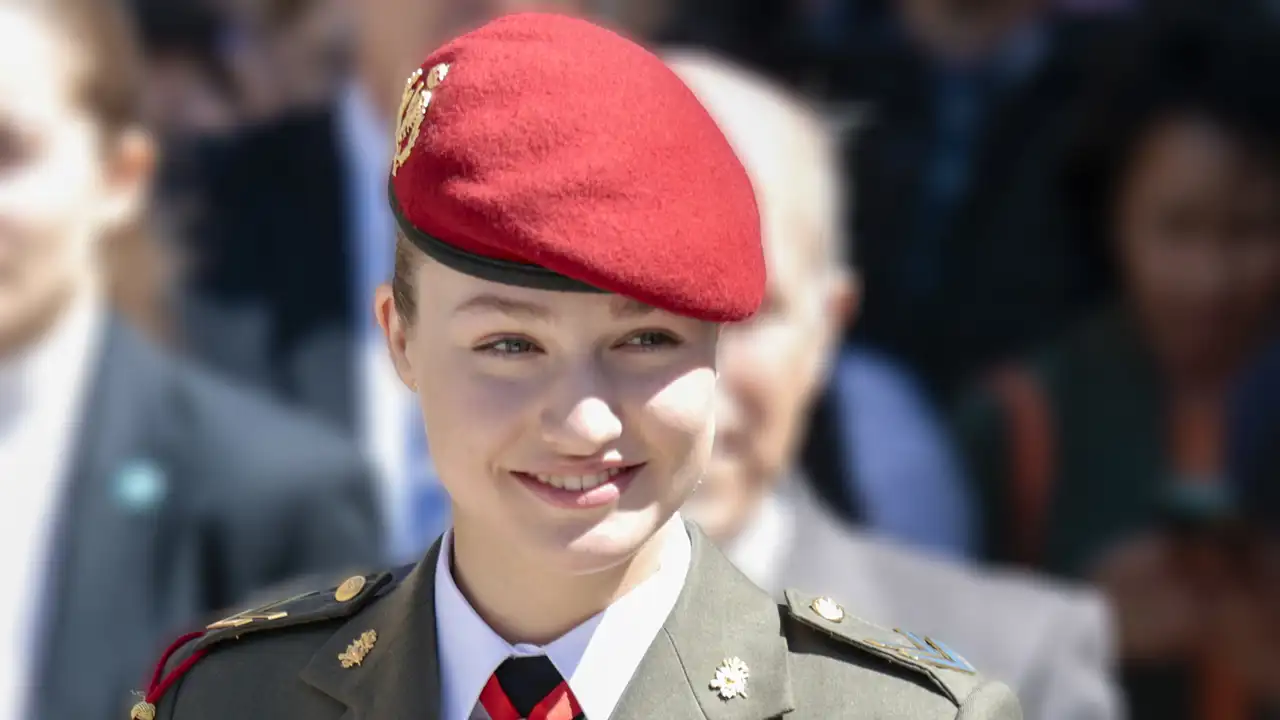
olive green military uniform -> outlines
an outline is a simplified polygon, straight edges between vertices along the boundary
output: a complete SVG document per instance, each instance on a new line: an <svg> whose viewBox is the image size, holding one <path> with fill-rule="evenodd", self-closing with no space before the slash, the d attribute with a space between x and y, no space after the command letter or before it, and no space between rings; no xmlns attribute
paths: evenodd
<svg viewBox="0 0 1280 720"><path fill-rule="evenodd" d="M687 582L661 633L653 641L612 716L617 720L663 720L796 718L1017 720L1022 714L1011 690L974 672L962 658L935 641L873 626L852 616L833 600L791 591L781 607L746 579L695 527L689 526L693 551ZM165 671L171 671L197 650L207 651L172 685L156 705L159 720L222 720L250 718L285 720L432 720L439 717L439 679L433 592L438 542L425 559L398 581L390 572L353 579L341 586L296 597L223 621L172 659ZM714 678L734 659L747 674L730 689L712 687Z"/></svg>

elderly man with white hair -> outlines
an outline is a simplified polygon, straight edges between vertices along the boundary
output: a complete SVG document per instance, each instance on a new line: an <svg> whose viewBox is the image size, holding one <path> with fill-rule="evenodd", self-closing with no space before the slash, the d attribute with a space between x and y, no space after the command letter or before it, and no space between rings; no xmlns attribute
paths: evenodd
<svg viewBox="0 0 1280 720"><path fill-rule="evenodd" d="M672 52L666 58L720 124L753 179L761 212L769 277L765 308L752 322L726 327L721 348L716 447L706 478L687 511L746 574L767 590L779 594L784 587L824 588L848 603L851 612L881 626L906 627L966 649L966 658L985 673L1011 684L1029 718L1040 720L1110 720L1122 714L1112 675L1109 610L1093 591L1055 584L1040 578L991 572L918 553L849 528L822 504L797 472L798 446L811 406L827 379L844 326L857 304L856 276L841 253L840 184L832 140L818 115L784 92L735 67L705 54Z"/></svg>

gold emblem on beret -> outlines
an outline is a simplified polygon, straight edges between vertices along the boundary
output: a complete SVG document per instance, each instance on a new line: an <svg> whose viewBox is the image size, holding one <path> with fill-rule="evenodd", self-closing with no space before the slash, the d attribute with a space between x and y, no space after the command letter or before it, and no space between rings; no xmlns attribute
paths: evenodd
<svg viewBox="0 0 1280 720"><path fill-rule="evenodd" d="M152 704L145 701L141 701L134 705L130 712L130 720L155 720L157 712L156 707Z"/></svg>
<svg viewBox="0 0 1280 720"><path fill-rule="evenodd" d="M407 160L418 138L421 125L425 119L434 91L448 74L449 65L441 62L425 73L420 67L410 75L404 88L397 118L397 128L395 134L396 146L392 169L393 176Z"/></svg>
<svg viewBox="0 0 1280 720"><path fill-rule="evenodd" d="M813 611L821 617L831 622L837 623L843 620L845 616L845 612L843 608L830 597L821 597L814 600L810 606Z"/></svg>
<svg viewBox="0 0 1280 720"><path fill-rule="evenodd" d="M346 580L336 589L334 597L336 601L344 603L356 597L366 584L366 579L362 576L352 576Z"/></svg>
<svg viewBox="0 0 1280 720"><path fill-rule="evenodd" d="M729 700L739 696L747 698L747 684L749 676L749 670L746 664L739 657L725 658L716 670L714 677L710 684L711 689L717 690L720 697L724 700Z"/></svg>
<svg viewBox="0 0 1280 720"><path fill-rule="evenodd" d="M338 656L343 668L349 668L361 665L364 659L373 648L377 640L377 634L375 630L370 630L365 632L348 646L345 651Z"/></svg>

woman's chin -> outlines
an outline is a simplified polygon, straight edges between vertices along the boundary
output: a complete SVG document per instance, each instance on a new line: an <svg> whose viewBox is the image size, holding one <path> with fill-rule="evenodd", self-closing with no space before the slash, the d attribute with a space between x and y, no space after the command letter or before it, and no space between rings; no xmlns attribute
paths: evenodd
<svg viewBox="0 0 1280 720"><path fill-rule="evenodd" d="M554 548L548 548L548 562L566 574L583 575L609 571L629 561L646 548L661 541L660 534L663 523L656 523L650 518L631 517L634 513L615 514L586 530L561 539Z"/></svg>

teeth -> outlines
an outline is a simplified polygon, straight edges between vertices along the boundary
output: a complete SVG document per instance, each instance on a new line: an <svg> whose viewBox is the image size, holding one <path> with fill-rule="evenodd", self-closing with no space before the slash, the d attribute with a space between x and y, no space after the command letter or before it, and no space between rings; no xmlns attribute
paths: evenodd
<svg viewBox="0 0 1280 720"><path fill-rule="evenodd" d="M578 491L590 490L622 472L625 468L614 468L604 472L592 475L579 476L539 474L534 475L538 481L556 488Z"/></svg>

